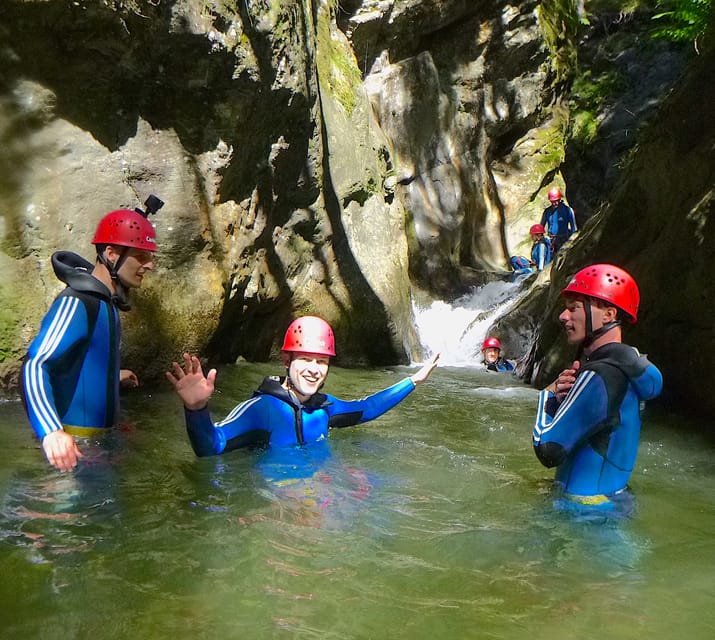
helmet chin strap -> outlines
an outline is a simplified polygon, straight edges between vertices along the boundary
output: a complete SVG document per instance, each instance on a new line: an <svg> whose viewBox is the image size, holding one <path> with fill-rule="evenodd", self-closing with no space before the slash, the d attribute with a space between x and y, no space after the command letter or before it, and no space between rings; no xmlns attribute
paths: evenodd
<svg viewBox="0 0 715 640"><path fill-rule="evenodd" d="M128 256L128 247L123 247L118 259L112 264L106 258L103 253L98 253L98 259L107 269L114 286L115 292L111 299L114 304L122 311L127 311L132 308L127 301L128 293L127 289L122 283L118 272Z"/></svg>
<svg viewBox="0 0 715 640"><path fill-rule="evenodd" d="M621 325L621 321L617 319L606 323L596 330L593 329L593 324L591 310L591 303L589 299L584 298L584 306L586 321L586 335L579 351L579 357L583 350L592 345L594 341L612 329Z"/></svg>

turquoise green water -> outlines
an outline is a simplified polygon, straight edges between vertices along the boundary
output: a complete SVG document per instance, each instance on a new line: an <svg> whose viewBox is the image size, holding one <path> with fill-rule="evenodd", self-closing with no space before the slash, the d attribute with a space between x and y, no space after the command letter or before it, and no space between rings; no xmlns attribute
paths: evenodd
<svg viewBox="0 0 715 640"><path fill-rule="evenodd" d="M76 475L59 475L45 465L18 403L0 405L4 444L0 457L0 638L194 638L488 638L570 639L575 638L712 638L715 627L715 491L714 448L677 415L647 410L640 456L631 482L637 506L631 519L587 520L554 510L549 490L552 473L538 464L529 443L536 393L509 376L475 370L442 368L393 412L370 424L333 432L328 443L279 457L243 451L212 459L195 459L185 436L182 413L170 392L147 395L140 390L124 397L126 426L103 444L85 444L86 462ZM213 408L217 419L246 397L264 374L277 371L265 364L221 368ZM371 371L333 370L327 389L342 398L359 397L398 380L408 369Z"/></svg>

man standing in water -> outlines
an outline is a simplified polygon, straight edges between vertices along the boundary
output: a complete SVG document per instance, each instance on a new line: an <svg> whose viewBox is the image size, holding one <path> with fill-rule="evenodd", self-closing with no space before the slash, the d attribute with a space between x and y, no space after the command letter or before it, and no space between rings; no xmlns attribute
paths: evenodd
<svg viewBox="0 0 715 640"><path fill-rule="evenodd" d="M559 317L570 344L578 345L583 357L561 373L556 381L541 391L533 434L534 450L541 463L548 467L556 467L556 482L570 500L588 504L606 503L625 490L635 464L640 434L640 401L658 397L662 388L662 376L659 370L634 348L622 343L621 324L623 319L636 323L640 297L636 283L624 269L608 264L597 264L578 271L562 292L566 307Z"/></svg>
<svg viewBox="0 0 715 640"><path fill-rule="evenodd" d="M439 354L435 355L415 374L388 388L361 400L345 401L320 392L328 374L330 358L335 356L335 343L332 329L323 319L313 316L304 316L292 321L286 332L282 348L282 356L286 371L285 377L267 376L250 399L235 407L223 421L214 424L209 414L208 401L213 393L216 372L213 368L205 377L198 358L184 353L184 368L173 362L173 371L166 374L184 404L188 435L196 456L218 455L241 447L268 445L273 446L300 445L326 439L329 429L351 426L375 419L395 406L427 379L436 366Z"/></svg>
<svg viewBox="0 0 715 640"><path fill-rule="evenodd" d="M547 231L551 238L552 248L552 257L556 255L562 246L577 230L577 226L575 216L572 208L563 201L561 192L559 188L552 188L548 193L548 199L551 203L543 212L540 223Z"/></svg>
<svg viewBox="0 0 715 640"><path fill-rule="evenodd" d="M86 437L97 435L115 424L118 417L119 386L138 386L138 378L132 371L119 368L120 323L118 311L130 309L125 298L129 289L140 287L145 273L153 270L156 247L155 230L146 217L163 206L163 202L152 195L146 202L146 211L122 209L110 212L99 223L92 241L98 255L94 265L72 252L60 251L52 255L52 263L56 276L67 286L57 297L43 319L38 334L30 345L22 371L22 391L27 415L50 464L62 472L74 469L82 455L74 436Z"/></svg>

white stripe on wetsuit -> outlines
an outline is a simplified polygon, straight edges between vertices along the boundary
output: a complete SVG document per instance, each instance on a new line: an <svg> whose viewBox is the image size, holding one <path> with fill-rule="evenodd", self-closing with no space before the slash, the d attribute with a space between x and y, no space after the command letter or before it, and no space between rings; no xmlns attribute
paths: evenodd
<svg viewBox="0 0 715 640"><path fill-rule="evenodd" d="M549 424L545 424L543 419L546 415L542 408L542 402L540 404L534 431L539 437L533 439L539 440L542 435L552 429L563 415L568 411L582 393L595 374L593 371L586 371L578 376L575 383L558 409L553 419Z"/></svg>
<svg viewBox="0 0 715 640"><path fill-rule="evenodd" d="M251 406L260 400L260 396L245 401L233 409L222 421L218 422L215 426L222 426L227 424L238 418Z"/></svg>
<svg viewBox="0 0 715 640"><path fill-rule="evenodd" d="M42 371L45 363L53 354L66 332L78 307L81 302L77 297L66 296L61 299L59 310L55 315L38 348L35 357L29 360L26 366L27 389L26 391L27 401L38 420L44 435L63 428L56 410L52 403L47 396Z"/></svg>

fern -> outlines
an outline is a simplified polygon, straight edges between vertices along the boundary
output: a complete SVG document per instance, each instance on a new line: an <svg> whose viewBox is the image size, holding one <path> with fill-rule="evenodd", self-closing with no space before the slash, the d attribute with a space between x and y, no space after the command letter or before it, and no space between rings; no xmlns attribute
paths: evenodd
<svg viewBox="0 0 715 640"><path fill-rule="evenodd" d="M664 10L653 16L653 20L661 21L653 33L654 37L661 38L676 42L692 42L697 43L708 28L712 20L713 14L712 0L667 0L657 4Z"/></svg>

